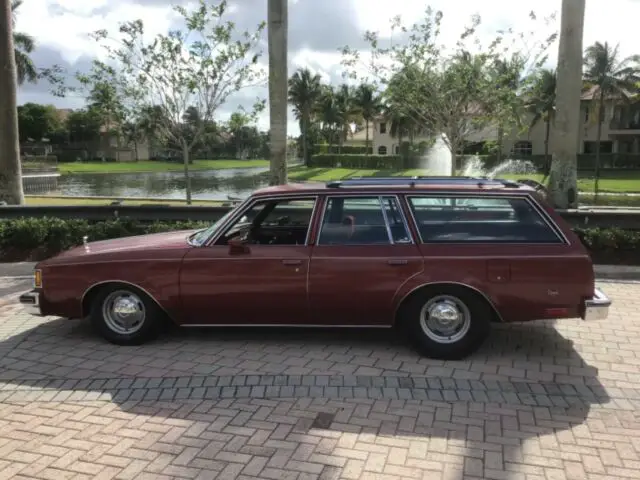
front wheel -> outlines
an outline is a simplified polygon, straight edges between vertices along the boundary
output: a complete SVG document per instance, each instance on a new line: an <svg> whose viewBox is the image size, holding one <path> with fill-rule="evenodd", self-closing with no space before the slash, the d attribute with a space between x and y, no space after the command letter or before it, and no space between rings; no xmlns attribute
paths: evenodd
<svg viewBox="0 0 640 480"><path fill-rule="evenodd" d="M475 293L463 288L430 288L418 293L410 299L401 311L401 320L408 329L410 337L422 354L428 357L446 360L458 360L466 357L478 349L488 336L493 312L487 301Z"/></svg>
<svg viewBox="0 0 640 480"><path fill-rule="evenodd" d="M90 315L91 323L98 332L111 343L122 345L138 345L154 337L158 332L158 326L162 310L145 294L132 287L127 286L113 285L103 289L98 293L93 302Z"/></svg>

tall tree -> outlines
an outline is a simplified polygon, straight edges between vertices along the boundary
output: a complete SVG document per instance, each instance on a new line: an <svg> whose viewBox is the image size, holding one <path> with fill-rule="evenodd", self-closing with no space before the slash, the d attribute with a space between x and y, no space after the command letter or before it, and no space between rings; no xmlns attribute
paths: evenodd
<svg viewBox="0 0 640 480"><path fill-rule="evenodd" d="M12 30L13 22L10 0L0 0L0 90L2 97L0 104L0 200L10 204L24 204L24 199L21 170L17 110L17 79Z"/></svg>
<svg viewBox="0 0 640 480"><path fill-rule="evenodd" d="M340 120L340 113L336 98L336 94L334 88L330 85L324 85L322 89L322 93L317 105L317 112L322 125L322 129L328 139L329 148L329 152L332 153L332 149Z"/></svg>
<svg viewBox="0 0 640 480"><path fill-rule="evenodd" d="M228 97L243 88L261 83L262 73L257 64L260 53L257 49L264 23L259 24L254 32L237 32L234 23L224 19L228 9L227 0L209 1L200 0L195 6L184 7L176 5L175 10L182 18L186 28L158 35L150 42L146 42L143 20L127 22L119 27L123 40L114 48L107 43L108 31L95 32L95 37L106 49L113 66L95 64L95 71L90 76L96 84L106 79L116 86L123 98L133 103L132 111L147 111L151 108L159 106L163 113L155 118L162 133L169 143L178 147L183 160L187 203L191 203L191 185L189 169L191 151L204 134L216 111L227 101ZM189 106L197 109L201 121L194 130L187 128L183 117ZM256 102L255 109L263 108L263 102Z"/></svg>
<svg viewBox="0 0 640 480"><path fill-rule="evenodd" d="M520 102L517 101L521 83L520 79L523 68L521 57L517 54L507 59L497 58L492 67L490 65L490 76L492 76L497 86L496 94L503 96L497 101L490 102L490 105L496 109L491 114L495 119L498 126L497 139L497 161L501 163L503 150L505 125L514 124L519 127L521 122Z"/></svg>
<svg viewBox="0 0 640 480"><path fill-rule="evenodd" d="M582 51L585 5L585 0L562 0L561 27L558 57L556 99L556 116L553 145L553 155L549 178L548 189L550 200L556 208L576 208L578 203L577 178L577 139L579 134L580 120L580 99L582 87Z"/></svg>
<svg viewBox="0 0 640 480"><path fill-rule="evenodd" d="M425 12L425 17L412 25L403 25L399 18L394 19L393 28L407 41L395 42L396 36L391 35L390 46L384 45L378 32L366 32L365 37L371 51L363 61L359 52L348 47L343 48L343 64L350 68L349 76L358 78L363 68L385 87L394 84L398 101L402 103L407 115L415 120L416 125L432 132L436 135L443 134L443 139L451 153L451 175L456 171L456 158L469 136L490 124L498 123L519 101L509 82L499 76L494 66L507 52L518 58L518 63L535 68L546 60L545 51L555 38L555 34L551 33L540 42L527 45L517 45L529 36L521 32L497 32L496 38L487 45L483 45L477 35L481 20L479 16L472 16L471 23L461 34L453 55L443 49L439 38L443 14L428 7ZM481 51L481 54L471 54L472 50ZM513 78L510 68L507 72L509 78ZM531 19L537 20L532 12Z"/></svg>
<svg viewBox="0 0 640 480"><path fill-rule="evenodd" d="M35 41L30 35L19 32L13 32L13 38L18 84L21 85L27 81L31 83L36 83L38 79L38 72L29 55L35 48ZM11 4L12 16L12 25L15 29L15 21L18 8L23 4L23 0L12 0Z"/></svg>
<svg viewBox="0 0 640 480"><path fill-rule="evenodd" d="M357 121L359 112L355 102L354 91L348 84L341 84L335 93L335 100L337 116L338 146L338 153L341 153L341 147L347 139L350 134L352 134L351 125Z"/></svg>
<svg viewBox="0 0 640 480"><path fill-rule="evenodd" d="M370 145L369 140L369 126L382 111L382 103L380 98L376 93L375 86L363 82L357 89L355 93L354 104L359 111L365 123L366 134L365 143L367 155L369 155L369 151Z"/></svg>
<svg viewBox="0 0 640 480"><path fill-rule="evenodd" d="M288 70L288 5L287 0L268 0L268 36L269 58L269 98L270 120L270 185L287 184L287 150Z"/></svg>
<svg viewBox="0 0 640 480"><path fill-rule="evenodd" d="M308 68L301 68L293 74L289 81L289 92L288 96L289 102L294 108L294 112L299 120L302 138L304 164L308 165L309 156L308 147L308 134L314 110L321 96L322 92L321 77L317 74L314 75Z"/></svg>
<svg viewBox="0 0 640 480"><path fill-rule="evenodd" d="M640 80L640 71L638 63L640 56L637 55L623 59L620 58L618 46L613 47L606 43L597 42L586 49L584 60L584 79L586 83L592 86L593 100L596 104L597 118L595 176L595 203L598 199L600 168L600 150L602 130L602 124L605 118L605 100L629 102L631 96L636 93L636 85Z"/></svg>
<svg viewBox="0 0 640 480"><path fill-rule="evenodd" d="M61 119L56 109L53 105L45 105L33 103L27 103L18 107L18 120L20 141L25 142L31 140L40 141L44 138L51 138L51 136L60 136L63 126Z"/></svg>
<svg viewBox="0 0 640 480"><path fill-rule="evenodd" d="M541 121L545 121L544 162L544 181L548 177L551 165L549 157L549 150L550 128L555 119L556 105L557 76L555 70L551 69L541 69L535 76L533 83L525 94L526 107L532 118L529 128L533 128Z"/></svg>

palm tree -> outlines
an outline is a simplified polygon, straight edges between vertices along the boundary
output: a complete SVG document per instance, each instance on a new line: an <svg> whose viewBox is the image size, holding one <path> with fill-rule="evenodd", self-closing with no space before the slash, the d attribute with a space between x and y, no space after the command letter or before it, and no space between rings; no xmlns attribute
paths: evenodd
<svg viewBox="0 0 640 480"><path fill-rule="evenodd" d="M606 98L622 99L628 102L630 96L635 93L636 85L640 80L640 71L638 67L639 56L633 56L620 60L618 46L612 47L607 42L603 43L597 42L587 48L585 52L584 64L585 68L584 79L587 83L592 85L593 100L597 102L598 121L596 139L595 184L595 201L597 201L598 192L600 161L600 148L602 124L604 119L604 103Z"/></svg>
<svg viewBox="0 0 640 480"><path fill-rule="evenodd" d="M269 97L270 119L270 185L287 184L287 110L288 88L287 61L288 15L288 5L287 0L268 0L268 39L269 61Z"/></svg>
<svg viewBox="0 0 640 480"><path fill-rule="evenodd" d="M533 83L526 95L526 108L533 116L530 126L531 129L541 120L545 122L546 126L544 146L545 144L544 157L544 177L543 182L548 177L550 168L549 151L550 126L555 119L557 75L555 70L551 69L542 69L536 75Z"/></svg>
<svg viewBox="0 0 640 480"><path fill-rule="evenodd" d="M294 106L294 111L300 123L300 127L303 140L303 156L305 165L307 165L309 157L308 152L308 132L314 111L314 109L322 94L321 76L314 74L307 68L297 70L289 80L288 102Z"/></svg>
<svg viewBox="0 0 640 480"><path fill-rule="evenodd" d="M35 42L34 38L24 33L14 32L13 37L18 85L22 85L27 81L31 83L36 83L38 79L38 72L29 55L35 48ZM13 25L15 28L16 13L17 9L22 5L23 0L12 0L11 5L11 9L13 17Z"/></svg>
<svg viewBox="0 0 640 480"><path fill-rule="evenodd" d="M366 136L365 143L367 155L369 155L369 125L382 110L382 104L379 96L376 95L375 88L369 84L361 84L357 89L355 93L354 102L362 117L365 122Z"/></svg>
<svg viewBox="0 0 640 480"><path fill-rule="evenodd" d="M504 126L506 119L515 120L518 125L520 124L520 116L517 107L519 102L515 102L520 85L520 76L522 69L522 65L519 57L515 56L510 59L499 59L495 60L491 71L497 88L498 109L503 111L498 111L498 139L497 160L499 164L502 159L502 155L504 136Z"/></svg>
<svg viewBox="0 0 640 480"><path fill-rule="evenodd" d="M556 125L554 131L554 145L552 162L549 175L548 186L549 198L554 207L564 209L577 207L577 139L579 135L580 121L580 101L582 78L582 49L585 9L585 0L562 0L560 34L558 53L556 105Z"/></svg>
<svg viewBox="0 0 640 480"><path fill-rule="evenodd" d="M337 101L336 93L332 86L328 85L322 86L322 92L319 100L316 106L316 110L323 129L327 134L329 142L329 153L332 153L332 149L334 138L334 133L336 132L340 119L340 113Z"/></svg>
<svg viewBox="0 0 640 480"><path fill-rule="evenodd" d="M338 89L335 94L335 100L338 116L338 121L336 126L339 133L338 140L338 153L341 154L341 148L344 142L351 133L351 124L357 121L359 111L355 103L355 98L353 89L344 83Z"/></svg>

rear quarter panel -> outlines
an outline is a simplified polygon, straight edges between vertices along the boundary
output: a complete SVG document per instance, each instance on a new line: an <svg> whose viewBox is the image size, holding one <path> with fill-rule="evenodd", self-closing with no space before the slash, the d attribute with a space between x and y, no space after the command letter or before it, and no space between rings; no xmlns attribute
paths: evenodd
<svg viewBox="0 0 640 480"><path fill-rule="evenodd" d="M568 240L568 244L547 245L539 244L455 244L420 244L419 248L425 260L425 268L421 275L413 278L398 293L395 300L397 306L413 291L423 285L437 283L447 283L467 285L481 292L492 302L502 321L508 322L533 320L556 317L549 313L549 309L564 309L567 313L559 317L578 317L581 312L582 300L593 295L594 283L593 265L587 250L565 221L543 200L532 196L531 200L553 221ZM417 239L418 233L407 203L404 207L412 223L411 228Z"/></svg>
<svg viewBox="0 0 640 480"><path fill-rule="evenodd" d="M43 277L43 297L41 301L44 314L72 318L82 317L82 299L91 287L107 282L124 282L140 287L155 299L160 305L175 321L179 321L181 312L180 305L179 274L183 257L187 253L187 248L181 249L158 250L145 254L138 252L98 255L92 255L70 259L69 262L46 264L42 265Z"/></svg>

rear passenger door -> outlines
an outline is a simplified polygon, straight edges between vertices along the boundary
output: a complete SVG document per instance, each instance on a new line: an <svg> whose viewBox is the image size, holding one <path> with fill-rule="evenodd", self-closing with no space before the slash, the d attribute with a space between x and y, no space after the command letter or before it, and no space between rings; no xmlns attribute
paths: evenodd
<svg viewBox="0 0 640 480"><path fill-rule="evenodd" d="M423 261L418 248L411 235L397 197L393 195L344 196L336 195L327 197L311 258L308 287L312 323L341 326L378 326L391 324L394 316L393 305L395 294L405 282L423 270Z"/></svg>
<svg viewBox="0 0 640 480"><path fill-rule="evenodd" d="M491 298L506 321L530 320L551 317L559 310L575 308L576 300L583 295L584 282L576 280L587 264L582 255L569 256L568 241L541 209L525 196L454 194L410 195L407 200L420 236L420 249L425 259L425 281L461 283L480 290Z"/></svg>

